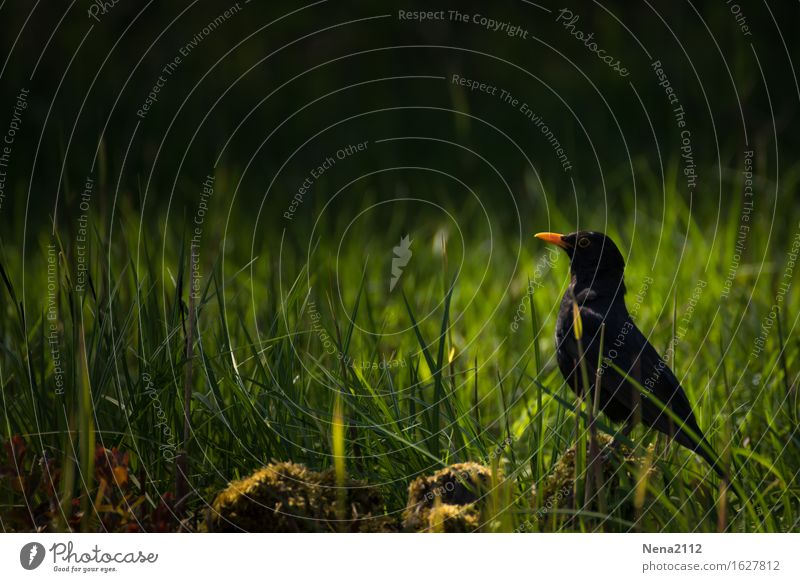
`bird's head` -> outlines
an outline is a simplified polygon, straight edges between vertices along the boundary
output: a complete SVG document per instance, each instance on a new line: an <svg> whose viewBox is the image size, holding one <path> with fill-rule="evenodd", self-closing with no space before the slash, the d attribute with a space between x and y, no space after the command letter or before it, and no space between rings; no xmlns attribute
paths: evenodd
<svg viewBox="0 0 800 582"><path fill-rule="evenodd" d="M580 231L564 235L550 232L537 233L535 237L560 247L565 250L570 259L570 270L577 283L587 287L598 281L603 280L622 283L625 265L623 256L613 241L603 233L591 231Z"/></svg>

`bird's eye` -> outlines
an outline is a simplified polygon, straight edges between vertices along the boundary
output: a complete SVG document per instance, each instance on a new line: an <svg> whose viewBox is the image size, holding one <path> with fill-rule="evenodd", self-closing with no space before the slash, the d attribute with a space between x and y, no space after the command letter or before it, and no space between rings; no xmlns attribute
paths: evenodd
<svg viewBox="0 0 800 582"><path fill-rule="evenodd" d="M585 237L579 239L578 244L579 247L584 248L588 247L591 243L589 239Z"/></svg>

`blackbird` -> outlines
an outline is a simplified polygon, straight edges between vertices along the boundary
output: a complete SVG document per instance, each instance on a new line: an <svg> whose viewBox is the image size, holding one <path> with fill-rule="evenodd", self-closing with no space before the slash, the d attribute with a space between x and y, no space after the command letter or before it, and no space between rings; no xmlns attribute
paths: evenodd
<svg viewBox="0 0 800 582"><path fill-rule="evenodd" d="M677 378L631 319L624 300L625 293L623 256L610 238L600 232L581 231L565 235L547 232L536 234L536 238L561 247L569 255L571 280L561 303L556 328L557 363L568 385L580 396L586 393L579 361L581 348L588 373L590 402L594 397L594 383L600 379L599 407L613 422L625 422L627 433L639 421L673 438L679 443L703 457L719 474L723 475L719 461L697 424L691 405ZM650 398L649 393L675 414L679 421L675 421ZM601 323L605 323L602 361L599 357ZM633 378L644 390L637 389L627 378ZM581 341L579 346L573 326L577 329Z"/></svg>

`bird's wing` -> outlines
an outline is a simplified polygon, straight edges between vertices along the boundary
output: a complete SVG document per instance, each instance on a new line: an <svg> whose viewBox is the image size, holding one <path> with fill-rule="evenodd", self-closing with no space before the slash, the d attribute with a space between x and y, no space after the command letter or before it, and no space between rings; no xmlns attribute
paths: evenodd
<svg viewBox="0 0 800 582"><path fill-rule="evenodd" d="M638 408L643 423L675 438L678 442L701 455L720 473L718 462L696 421L690 402L673 372L627 315L617 316L612 312L606 317L584 305L580 309L583 352L591 387L595 384L599 351L601 323L606 322L600 393L602 409L613 420L632 420ZM572 387L582 387L577 341L574 336L572 318L563 317L560 331L558 360L562 373ZM682 422L676 422L651 399L647 398L648 391L672 411ZM644 396L629 380L634 379L645 391ZM613 362L625 375L620 374L606 362ZM697 436L691 436L683 427L690 429Z"/></svg>
<svg viewBox="0 0 800 582"><path fill-rule="evenodd" d="M668 407L690 428L700 433L687 397L679 382L667 364L628 316L616 317L611 313L605 316L584 305L580 310L583 351L590 383L594 384L598 361L601 325L605 320L606 328L603 341L604 347L601 392L621 410L633 411L636 402L641 402L642 422L666 433L672 432L670 418L652 401L640 396L640 392L608 364L612 363ZM558 363L563 375L572 387L576 377L580 384L579 355L571 318L565 320L559 339Z"/></svg>
<svg viewBox="0 0 800 582"><path fill-rule="evenodd" d="M571 302L562 304L562 311L560 315L560 325L556 333L557 349L557 361L561 372L569 386L574 389L576 379L580 384L579 351L574 329L575 321L572 312ZM598 361L600 332L603 319L599 313L584 305L580 309L581 342L583 347L584 360L589 374L590 382L593 382Z"/></svg>
<svg viewBox="0 0 800 582"><path fill-rule="evenodd" d="M639 384L670 408L673 412L693 430L700 433L689 401L678 380L670 368L647 339L635 325L631 324L632 328L629 334L631 347L638 352L638 363L630 362L630 368L634 373L630 375L635 378ZM643 419L648 425L664 429L668 427L670 420L653 402L650 406L645 406L643 410ZM619 366L628 371L627 367Z"/></svg>

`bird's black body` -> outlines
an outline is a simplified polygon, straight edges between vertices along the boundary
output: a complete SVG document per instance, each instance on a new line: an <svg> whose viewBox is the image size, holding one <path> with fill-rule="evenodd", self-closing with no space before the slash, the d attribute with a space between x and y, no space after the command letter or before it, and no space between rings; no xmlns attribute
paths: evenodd
<svg viewBox="0 0 800 582"><path fill-rule="evenodd" d="M611 239L598 232L579 232L564 236L547 233L538 236L564 248L570 257L571 282L561 302L556 328L557 361L561 372L569 386L578 393L593 398L598 364L600 381L599 400L600 409L614 422L624 422L630 426L637 421L673 437L677 442L699 454L721 473L696 421L690 404L677 378L631 319L624 301L624 259ZM585 390L580 364L579 346L574 329L576 303L580 313L581 341L589 382L589 392ZM679 421L674 421L648 396L647 391L676 414ZM603 359L599 358L601 326L604 322ZM645 395L627 379L632 378L646 391Z"/></svg>

